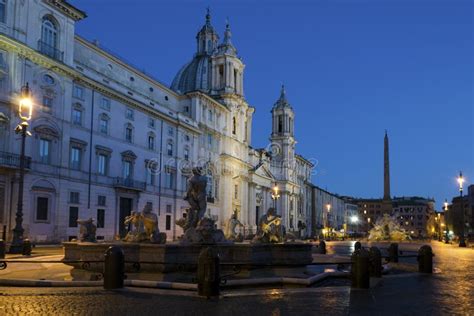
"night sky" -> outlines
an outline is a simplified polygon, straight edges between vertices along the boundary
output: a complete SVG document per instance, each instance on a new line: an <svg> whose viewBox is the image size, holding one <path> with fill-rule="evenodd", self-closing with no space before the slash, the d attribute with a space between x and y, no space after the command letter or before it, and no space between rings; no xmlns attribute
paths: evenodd
<svg viewBox="0 0 474 316"><path fill-rule="evenodd" d="M383 136L386 128L390 137L391 195L414 195L435 198L439 210L445 198L449 200L458 193L455 178L461 169L469 183L473 183L474 173L474 1L430 0L262 1L130 1L120 0L70 1L88 14L88 18L76 24L76 32L87 39L100 41L100 45L117 53L169 86L180 67L191 59L195 51L195 36L205 20L206 7L210 5L213 24L222 40L226 17L230 22L234 43L246 66L244 80L246 100L256 109L254 117L252 147L267 147L271 128L271 107L278 97L281 83L285 83L288 99L296 112L295 127L298 154L318 161L313 178L313 183L332 192L359 197L383 197Z"/></svg>

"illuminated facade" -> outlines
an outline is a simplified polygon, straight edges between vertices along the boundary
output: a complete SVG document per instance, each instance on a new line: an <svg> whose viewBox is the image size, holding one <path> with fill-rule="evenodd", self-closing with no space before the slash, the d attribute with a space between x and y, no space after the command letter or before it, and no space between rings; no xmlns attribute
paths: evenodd
<svg viewBox="0 0 474 316"><path fill-rule="evenodd" d="M281 195L277 202L277 209L289 231L297 231L306 237L311 231L311 162L296 154L293 130L295 116L283 90L272 111L271 145L264 149L251 148L252 115L256 107L249 105L244 96L244 66L231 39L231 29L227 25L222 42L211 24L211 15L207 14L205 24L197 35L197 47L193 59L180 70L169 87L94 43L89 42L75 34L75 24L86 17L85 13L65 1L50 0L36 1L11 1L5 3L4 16L0 17L0 111L10 120L0 120L0 223L10 233L14 222L18 189L19 144L13 131L19 120L15 114L20 87L28 81L32 91L35 107L31 124L32 137L27 139L28 170L25 177L24 220L25 236L36 242L57 242L74 238L78 232L76 220L92 217L98 227L97 236L109 240L126 232L122 220L133 211L140 211L149 203L158 215L160 230L167 233L169 239L176 239L182 232L173 222L181 217L188 204L182 199L190 167L203 166L208 178L208 214L221 228L235 211L248 232L255 231L257 221L274 202L271 197L272 188L277 184Z"/></svg>

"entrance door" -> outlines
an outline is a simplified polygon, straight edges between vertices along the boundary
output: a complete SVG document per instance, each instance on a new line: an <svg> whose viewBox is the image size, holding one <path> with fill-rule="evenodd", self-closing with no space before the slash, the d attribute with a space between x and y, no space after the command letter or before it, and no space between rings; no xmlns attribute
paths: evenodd
<svg viewBox="0 0 474 316"><path fill-rule="evenodd" d="M128 229L129 228L125 226L124 222L126 217L130 215L131 215L133 199L129 198L122 198L121 196L120 201L119 224L119 234L122 239L127 233Z"/></svg>

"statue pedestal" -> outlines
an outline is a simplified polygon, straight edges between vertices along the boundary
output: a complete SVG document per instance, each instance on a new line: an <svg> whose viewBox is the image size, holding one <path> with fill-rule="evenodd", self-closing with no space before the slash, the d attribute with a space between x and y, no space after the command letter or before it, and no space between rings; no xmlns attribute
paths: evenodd
<svg viewBox="0 0 474 316"><path fill-rule="evenodd" d="M100 242L96 243L80 242L64 242L64 261L70 261L75 260L90 261L104 260L104 253L110 246L115 245L122 247L125 257L127 273L137 272L142 273L159 273L192 272L196 271L198 256L202 248L210 246L203 244L191 244L185 245L177 244L158 244L115 242ZM269 265L268 269L273 269L272 265L278 266L287 265L303 267L312 262L312 245L304 243L258 244L239 243L235 244L223 243L214 245L218 250L220 257L220 262L224 264L222 269L227 271L226 264L232 270L232 264L237 264L247 270L251 270L251 264L262 264ZM103 272L103 263L92 263L86 264L78 263L68 264L74 267L73 271L79 274L86 271L93 272ZM139 270L134 266L133 262L140 262ZM84 271L74 271L75 270L86 270Z"/></svg>

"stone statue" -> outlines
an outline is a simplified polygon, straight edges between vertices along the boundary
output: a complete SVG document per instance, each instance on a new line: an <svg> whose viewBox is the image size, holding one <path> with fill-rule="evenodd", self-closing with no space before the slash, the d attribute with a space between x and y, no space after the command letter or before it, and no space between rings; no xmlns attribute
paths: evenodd
<svg viewBox="0 0 474 316"><path fill-rule="evenodd" d="M228 221L226 227L226 233L225 235L227 239L241 242L242 240L243 242L243 238L242 234L236 232L236 229L238 226L243 227L243 225L237 218L237 212L234 211L234 212L231 217Z"/></svg>
<svg viewBox="0 0 474 316"><path fill-rule="evenodd" d="M281 223L281 217L276 214L275 208L270 207L265 215L264 215L259 219L257 233L253 240L255 242L270 243L274 243L283 242L285 239L285 227Z"/></svg>
<svg viewBox="0 0 474 316"><path fill-rule="evenodd" d="M187 212L187 216L184 225L182 226L185 231L191 227L196 228L198 223L203 217L206 211L207 203L206 192L207 182L207 178L201 174L203 169L194 167L192 171L193 175L188 181L188 189L184 199L189 203L190 207Z"/></svg>
<svg viewBox="0 0 474 316"><path fill-rule="evenodd" d="M224 233L219 229L217 229L214 220L206 217L203 217L198 223L196 228L191 227L186 231L181 240L181 244L198 243L210 244L221 243L225 243L230 241L225 239Z"/></svg>
<svg viewBox="0 0 474 316"><path fill-rule="evenodd" d="M131 224L132 225L129 231L125 237L123 241L134 242L145 242L147 241L153 243L166 243L166 233L160 233L158 227L158 216L152 212L152 208L150 204L146 204L142 212L141 213L133 212L132 211L131 215L126 217L124 223L127 226Z"/></svg>
<svg viewBox="0 0 474 316"><path fill-rule="evenodd" d="M82 242L96 242L96 231L97 227L96 226L93 222L93 218L90 218L86 220L79 220L78 218L77 222L80 226L79 231L79 240Z"/></svg>

